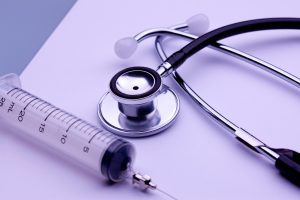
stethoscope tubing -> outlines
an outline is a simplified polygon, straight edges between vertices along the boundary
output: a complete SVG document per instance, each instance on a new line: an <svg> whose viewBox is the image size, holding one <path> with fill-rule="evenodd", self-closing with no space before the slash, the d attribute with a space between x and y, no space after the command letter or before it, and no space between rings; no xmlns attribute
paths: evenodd
<svg viewBox="0 0 300 200"><path fill-rule="evenodd" d="M192 99L197 104L213 119L217 122L241 141L253 150L264 155L268 158L274 163L279 156L279 155L265 144L261 141L228 119L211 106L192 89L184 80L177 71L173 71L172 76L173 78L179 85ZM300 81L299 79L281 69L255 57L245 53L233 48L216 42L213 48L218 50L224 52L223 47L230 52L229 55L233 55L234 52L236 56L235 57L245 61L244 57L247 58L248 62L252 62L259 63L260 67L261 68L266 70L267 67L271 67L275 69L276 74L281 74L282 71L286 72L281 75L284 76L288 74L293 77L293 80ZM157 36L155 41L155 45L157 52L159 56L162 61L166 60L167 56L163 47L162 42L166 36ZM188 28L186 24L183 24L175 26L169 28L172 30L183 31ZM197 36L183 32L182 37L193 40L198 37ZM179 34L178 32L175 33Z"/></svg>
<svg viewBox="0 0 300 200"><path fill-rule="evenodd" d="M149 78L149 72L143 67L128 68L115 75L116 80L119 80L120 93L132 95L124 98L106 99L111 103L113 102L119 105L125 102L126 106L126 110L120 110L117 105L113 108L117 109L113 118L115 120L119 113L124 111L125 117L129 116L140 117L144 126L149 118L144 115L137 115L143 110L139 110L145 104L139 104L140 101L152 105L153 101L158 99L161 95L159 90L152 91L141 99L135 93L131 94L135 87L140 88L144 88L145 84L138 84L133 87L123 82L121 85L121 80L135 77L144 81L147 86L152 85L157 82L155 80L171 75L173 78L185 92L193 100L211 117L217 122L224 127L240 142L252 150L270 159L279 171L292 182L300 186L300 153L289 149L283 149L273 148L267 145L256 137L234 123L221 114L211 106L194 91L185 81L176 70L179 67L190 57L204 48L209 47L254 65L298 87L300 86L300 79L293 75L265 61L229 46L217 42L222 39L244 33L256 31L282 29L300 29L300 18L267 18L265 19L258 19L240 22L225 26L206 33L199 37L184 31L189 28L187 24L182 24L168 28L160 28L147 30L138 34L133 38L125 38L119 41L115 47L116 53L121 57L125 58L131 55L135 50L138 43L147 38L156 36L155 46L158 54L162 61L155 72L153 69L150 74L156 74L156 78ZM175 36L192 41L179 50L169 56L166 54L162 44L164 38L170 36ZM154 106L148 108L146 114L154 112L158 113ZM194 29L189 25L191 29L189 29L197 34L201 33L200 29ZM122 96L113 91L119 88L110 87L111 92L118 96ZM123 124L117 124L124 133ZM174 120L169 120L166 124L170 124ZM180 104L176 100L176 108ZM104 107L101 102L99 109ZM113 86L119 81L113 81ZM109 122L108 127L113 125ZM166 102L170 102L169 98ZM129 108L126 104L130 104ZM158 97L154 99L151 97ZM132 131L131 127L128 128Z"/></svg>
<svg viewBox="0 0 300 200"><path fill-rule="evenodd" d="M251 149L271 159L274 163L277 169L288 179L292 182L298 185L300 184L300 154L295 151L287 149L275 149L268 146L252 135L250 133L239 127L216 111L216 110L207 103L188 85L175 69L172 73L172 77L187 94L210 116L230 131L238 140ZM211 45L215 49L250 63L296 86L299 87L300 83L299 78L271 64L260 59L225 45L213 41ZM279 23L275 24L275 26L270 25L263 30L286 28L300 28L300 19L288 18L275 18L275 20L282 21L285 26ZM157 36L155 42L155 46L158 54L162 61L166 62L171 57L167 57L162 45L162 41L167 36ZM186 24L181 24L183 25L174 26L169 29L183 30L188 29ZM257 21L268 22L274 20L272 19L265 19ZM185 34L181 34L186 38L193 40L196 36L192 37L186 37ZM290 23L287 19L292 19ZM192 42L182 49L190 45L190 47ZM252 20L253 23L258 20ZM242 22L236 24L244 24ZM254 31L250 29L248 32ZM296 21L298 24L294 25ZM194 40L199 40L199 38Z"/></svg>
<svg viewBox="0 0 300 200"><path fill-rule="evenodd" d="M244 21L232 24L218 28L203 35L194 40L188 44L178 51L169 56L169 57L164 61L168 63L172 66L169 70L174 70L178 68L187 59L204 48L218 41L229 37L234 36L245 33L267 30L286 29L300 29L300 18L262 18L264 19L259 19Z"/></svg>
<svg viewBox="0 0 300 200"><path fill-rule="evenodd" d="M186 46L203 37L208 39L207 35L213 36L219 38L227 36L227 37L244 32L250 32L256 29L252 30L253 26L257 29L261 28L261 24L265 24L279 20L275 18L270 19L263 19L246 21L226 26L210 32L200 37L183 31L189 28L187 24L181 24L168 28L162 28L150 29L137 34L134 38L138 43L150 37L156 36L155 47L161 59L164 63L168 62L169 58L166 54L161 44L163 39L168 36L174 36L193 41ZM212 107L193 90L176 71L173 71L172 76L187 94L211 117L224 127L238 139L255 151L261 153L267 157L272 161L275 162L279 155L265 144L261 141L243 129L241 128L225 117ZM285 80L298 87L300 84L300 79L297 77L269 63L249 54L243 52L232 47L213 41L207 46L252 64ZM264 31L272 28L268 24L268 28L264 27ZM280 21L285 21L290 18L284 18L284 20L280 19ZM226 34L222 34L222 31L230 32ZM260 23L260 26L259 26L255 23ZM183 61L179 61L178 63L183 63ZM181 57L178 55L177 59ZM283 27L289 27L288 25Z"/></svg>
<svg viewBox="0 0 300 200"><path fill-rule="evenodd" d="M218 42L215 42L211 45L207 47L209 47L246 62L253 65L274 75L296 86L296 87L300 87L300 79L297 77L276 66L269 63L263 60L249 54L236 49L227 45L222 44ZM220 124L231 132L234 133L239 127L222 115L212 107L195 92L184 80L177 71L173 71L175 72L171 74L174 79L191 98L207 112L208 112L210 116L217 120ZM188 29L188 25L186 24L175 25L168 29L173 30L180 31L182 33L175 32L177 36L186 39L193 40L199 38L196 36L188 33L182 32ZM155 47L160 58L163 61L167 59L167 54L166 54L162 44L163 41L166 36L157 36L155 42Z"/></svg>

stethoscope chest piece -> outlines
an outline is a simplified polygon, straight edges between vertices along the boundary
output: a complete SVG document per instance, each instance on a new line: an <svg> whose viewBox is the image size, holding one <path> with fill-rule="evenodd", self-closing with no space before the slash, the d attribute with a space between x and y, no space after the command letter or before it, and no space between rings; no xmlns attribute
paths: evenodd
<svg viewBox="0 0 300 200"><path fill-rule="evenodd" d="M174 122L179 110L179 100L176 94L167 86L162 83L160 75L154 70L144 67L132 67L123 70L116 74L112 79L110 83L110 91L108 92L101 98L98 109L98 114L102 125L107 129L118 135L128 137L143 137L156 134L166 129Z"/></svg>

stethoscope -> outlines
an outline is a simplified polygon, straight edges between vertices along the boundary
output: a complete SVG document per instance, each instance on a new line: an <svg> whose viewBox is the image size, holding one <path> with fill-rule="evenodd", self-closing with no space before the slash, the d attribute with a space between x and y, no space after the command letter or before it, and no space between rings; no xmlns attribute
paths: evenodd
<svg viewBox="0 0 300 200"><path fill-rule="evenodd" d="M211 117L226 129L233 134L235 138L248 147L258 153L270 159L284 176L294 183L300 184L300 154L292 150L286 149L276 149L270 147L242 128L238 126L222 115L201 98L183 79L176 70L180 66L190 57L204 48L209 47L250 63L298 87L300 86L300 79L293 75L273 65L258 58L218 42L219 40L240 34L249 32L265 30L286 29L300 29L300 18L270 18L245 21L228 25L206 33L209 24L208 19L205 15L200 14L188 19L186 23L167 28L150 29L140 33L132 38L130 37L119 40L114 47L117 55L122 58L126 58L131 56L137 48L138 43L149 37L156 37L155 44L156 49L159 56L163 62L156 70L149 68L137 66L124 69L114 75L110 82L109 87L110 91L105 94L101 99L98 108L98 114L102 125L109 130L118 135L128 137L143 137L153 135L163 131L174 123L179 111L179 99L173 90L162 83L162 78L171 75L178 84L185 92L189 96ZM163 40L168 36L172 36L181 37L192 41L181 49L170 56L167 56L162 45Z"/></svg>

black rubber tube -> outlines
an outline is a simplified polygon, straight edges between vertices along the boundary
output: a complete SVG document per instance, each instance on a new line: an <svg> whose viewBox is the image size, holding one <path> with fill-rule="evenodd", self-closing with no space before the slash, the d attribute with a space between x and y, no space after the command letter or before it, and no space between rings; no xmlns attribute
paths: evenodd
<svg viewBox="0 0 300 200"><path fill-rule="evenodd" d="M214 30L207 33L191 42L184 47L180 50L176 52L166 59L166 62L170 63L174 68L172 69L177 69L184 61L202 49L212 44L217 41L233 36L244 33L266 30L285 29L300 29L300 18L266 18L262 19L258 19L240 22L228 25Z"/></svg>
<svg viewBox="0 0 300 200"><path fill-rule="evenodd" d="M278 159L276 160L275 164L276 168L280 171L282 175L298 186L300 186L300 154L297 152L292 150L286 149L272 149L280 155Z"/></svg>

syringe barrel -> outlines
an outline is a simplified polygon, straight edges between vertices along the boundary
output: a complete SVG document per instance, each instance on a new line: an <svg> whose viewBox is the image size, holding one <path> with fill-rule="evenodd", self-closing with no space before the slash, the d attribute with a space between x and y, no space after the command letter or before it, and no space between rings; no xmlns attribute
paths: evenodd
<svg viewBox="0 0 300 200"><path fill-rule="evenodd" d="M117 182L124 180L129 170L130 165L133 161L135 152L132 144L122 139L117 137L103 129L92 125L79 118L72 115L23 90L16 85L12 79L13 75L0 77L0 117L1 123L6 123L23 133L25 133L54 148L73 159L82 163L112 181Z"/></svg>

